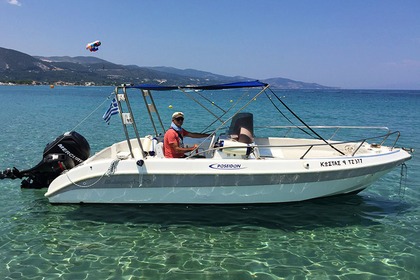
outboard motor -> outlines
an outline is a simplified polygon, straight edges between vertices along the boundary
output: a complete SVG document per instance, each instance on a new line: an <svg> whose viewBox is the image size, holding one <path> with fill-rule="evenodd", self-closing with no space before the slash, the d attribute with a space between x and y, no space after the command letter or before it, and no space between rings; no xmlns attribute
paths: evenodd
<svg viewBox="0 0 420 280"><path fill-rule="evenodd" d="M64 171L72 168L89 158L90 152L90 148L89 144L85 138L75 131L71 131L59 136L45 147L43 154L43 159L35 166L27 170L20 171L16 168L11 169L9 168L0 173L0 179L10 178L12 179L28 177L21 181L21 188L41 188L48 187L50 183Z"/></svg>

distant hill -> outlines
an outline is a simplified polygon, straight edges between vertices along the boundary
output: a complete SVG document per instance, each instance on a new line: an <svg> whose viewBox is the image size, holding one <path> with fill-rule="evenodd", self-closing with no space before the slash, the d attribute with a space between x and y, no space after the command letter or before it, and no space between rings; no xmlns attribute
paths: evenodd
<svg viewBox="0 0 420 280"><path fill-rule="evenodd" d="M183 70L171 67L142 67L135 65L125 65L115 64L99 58L86 56L68 57L70 56L55 56L49 57L37 56L33 56L17 51L0 47L0 82L6 82L30 84L34 83L45 84L59 83L81 85L87 84L104 85L114 85L124 83L164 83L165 85L184 84L193 84L197 85L208 84L225 83L244 80L254 80L253 78L241 77L230 77L193 69L185 69ZM307 83L281 78L271 78L263 81L272 85L273 87L289 89L311 89L328 88L328 87L313 83Z"/></svg>
<svg viewBox="0 0 420 280"><path fill-rule="evenodd" d="M10 49L0 48L0 73L10 72L27 71L33 71L45 69L49 69L54 68L49 63L45 63L27 54L16 51Z"/></svg>
<svg viewBox="0 0 420 280"><path fill-rule="evenodd" d="M265 79L264 82L270 84L270 86L274 88L287 89L326 89L331 88L333 87L328 87L315 83L309 83L282 78L272 78L268 79Z"/></svg>
<svg viewBox="0 0 420 280"><path fill-rule="evenodd" d="M228 77L208 72L192 69L185 69L183 70L172 67L158 66L160 67L147 67L150 69L166 73L169 73L182 76L186 76L194 78L202 79L211 81L212 80L226 80L227 78L230 80L238 81L243 80L254 80L256 79L235 76L237 77Z"/></svg>
<svg viewBox="0 0 420 280"><path fill-rule="evenodd" d="M106 61L95 57L78 56L76 57L64 56L56 56L46 57L38 56L34 56L34 57L43 61L56 62L67 62L71 63L88 64L106 63L110 63Z"/></svg>

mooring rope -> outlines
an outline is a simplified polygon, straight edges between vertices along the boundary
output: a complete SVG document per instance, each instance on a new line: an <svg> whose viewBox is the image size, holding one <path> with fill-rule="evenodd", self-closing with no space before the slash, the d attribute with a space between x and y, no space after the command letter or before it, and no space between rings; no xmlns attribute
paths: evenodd
<svg viewBox="0 0 420 280"><path fill-rule="evenodd" d="M400 178L399 191L398 195L402 198L405 196L405 192L407 187L407 180L408 168L406 164L404 163L402 164L401 165Z"/></svg>
<svg viewBox="0 0 420 280"><path fill-rule="evenodd" d="M71 131L75 131L77 127L78 127L83 123L94 113L101 107L103 106L105 102L109 100L114 94L115 93L112 93L99 105L89 114L73 128Z"/></svg>
<svg viewBox="0 0 420 280"><path fill-rule="evenodd" d="M71 130L69 131L75 131L75 129L81 125L83 123L94 113L108 100L112 97L114 93L112 93L107 97L106 97L104 101L99 105L87 116L81 121ZM53 140L58 142L61 141L65 136L65 135L64 133L60 139ZM44 154L48 153L50 151L48 150L43 152L45 153ZM52 145L50 149L54 148L53 147Z"/></svg>
<svg viewBox="0 0 420 280"><path fill-rule="evenodd" d="M120 160L121 159L116 159L112 161L109 167L106 172L99 177L96 181L88 185L82 185L75 182L69 177L68 172L69 171L65 172L67 178L72 184L81 188L86 188L91 187L95 185L105 176L109 177L113 174L115 173L116 169L117 166Z"/></svg>

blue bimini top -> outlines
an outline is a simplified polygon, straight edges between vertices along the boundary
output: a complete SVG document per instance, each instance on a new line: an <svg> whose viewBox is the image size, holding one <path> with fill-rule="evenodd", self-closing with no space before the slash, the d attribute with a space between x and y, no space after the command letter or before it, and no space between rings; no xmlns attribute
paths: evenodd
<svg viewBox="0 0 420 280"><path fill-rule="evenodd" d="M210 85L203 85L195 86L191 85L181 86L164 86L158 85L148 84L130 85L124 87L128 88L135 88L143 90L147 90L164 91L181 89L196 90L218 90L225 89L242 88L265 87L269 85L261 82L257 80L258 81L249 81L229 83L224 84Z"/></svg>

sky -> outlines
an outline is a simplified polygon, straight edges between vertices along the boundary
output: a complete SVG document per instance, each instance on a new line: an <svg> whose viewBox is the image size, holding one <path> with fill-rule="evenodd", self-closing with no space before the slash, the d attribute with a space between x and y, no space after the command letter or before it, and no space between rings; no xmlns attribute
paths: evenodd
<svg viewBox="0 0 420 280"><path fill-rule="evenodd" d="M145 66L164 66L186 69L190 68L228 76L241 76L257 79L279 77L337 87L353 89L420 89L420 0L414 0L316 0L152 0L74 0L68 1L46 0L0 0L0 47L12 49L32 55L45 56L94 56L117 64ZM85 49L86 44L99 39L102 43L98 52L91 53Z"/></svg>

